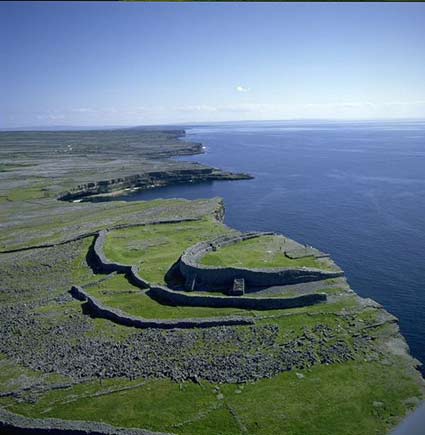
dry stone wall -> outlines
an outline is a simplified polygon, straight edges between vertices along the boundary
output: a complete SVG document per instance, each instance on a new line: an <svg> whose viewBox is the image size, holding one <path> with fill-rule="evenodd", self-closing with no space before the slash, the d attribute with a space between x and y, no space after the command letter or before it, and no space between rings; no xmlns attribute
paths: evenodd
<svg viewBox="0 0 425 435"><path fill-rule="evenodd" d="M100 435L171 435L169 434L154 432L142 429L120 428L114 427L107 424L101 423L81 421L70 421L66 420L49 418L45 419L36 419L24 417L10 412L4 409L0 408L0 433L7 435Z"/></svg>
<svg viewBox="0 0 425 435"><path fill-rule="evenodd" d="M105 256L103 248L106 240L107 232L106 230L101 230L98 234L95 241L93 246L93 250L95 255L94 258L97 264L96 265L102 272L109 273L113 272L126 273L130 272L131 266L109 261Z"/></svg>
<svg viewBox="0 0 425 435"><path fill-rule="evenodd" d="M217 290L232 284L235 278L241 278L241 270L245 279L250 285L263 286L269 286L290 283L303 282L332 277L341 276L342 272L329 272L312 269L287 269L281 270L263 269L213 268L197 264L199 260L207 252L244 240L256 237L276 234L268 232L251 232L237 235L226 235L218 238L211 242L201 242L188 249L182 256L179 263L180 270L187 281L195 279L196 285L202 286L202 290ZM125 274L131 283L142 289L149 289L148 295L165 304L180 306L232 308L265 310L293 308L315 304L327 300L326 294L322 293L309 294L291 298L267 297L254 297L199 295L175 291L164 286L154 285L140 276L137 265L130 266L110 261L106 256L103 249L107 235L107 230L99 232L93 245L94 260L97 268L106 273L116 272ZM251 319L240 317L171 320L147 319L132 316L115 309L107 307L80 287L73 286L70 293L77 299L86 302L86 307L92 315L110 320L119 324L139 328L188 328L243 324L254 323ZM199 274L200 269L204 274Z"/></svg>
<svg viewBox="0 0 425 435"><path fill-rule="evenodd" d="M151 284L150 282L144 279L139 275L139 271L137 265L132 265L129 272L127 275L127 279L134 285L142 289L148 288L152 285Z"/></svg>
<svg viewBox="0 0 425 435"><path fill-rule="evenodd" d="M252 232L234 236L225 236L210 242L202 242L195 245L185 251L181 257L180 262L180 271L185 279L185 287L189 290L225 290L231 288L235 279L244 279L247 286L254 287L267 287L279 285L284 285L321 280L343 276L343 271L340 270L330 271L312 268L264 268L254 269L231 267L218 267L208 266L200 264L201 258L208 253L226 246L256 237L276 234L274 233L264 233Z"/></svg>
<svg viewBox="0 0 425 435"><path fill-rule="evenodd" d="M311 305L326 301L327 297L325 293L314 293L290 298L268 297L259 297L257 298L251 297L203 295L196 295L184 292L174 291L162 286L151 286L149 293L154 299L167 304L197 307L206 307L229 308L264 310L293 308Z"/></svg>
<svg viewBox="0 0 425 435"><path fill-rule="evenodd" d="M218 326L241 325L249 325L254 323L253 319L238 316L218 317L211 318L189 319L168 320L156 319L148 319L132 316L117 309L105 306L95 298L87 293L83 288L76 286L72 286L70 293L77 300L86 302L86 310L95 317L106 319L121 325L138 328L156 328L163 329L186 328L204 328Z"/></svg>

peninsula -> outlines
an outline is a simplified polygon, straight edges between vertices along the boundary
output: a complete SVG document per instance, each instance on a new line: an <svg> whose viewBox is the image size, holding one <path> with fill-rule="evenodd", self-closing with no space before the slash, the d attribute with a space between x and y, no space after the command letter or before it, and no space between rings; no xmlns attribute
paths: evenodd
<svg viewBox="0 0 425 435"><path fill-rule="evenodd" d="M425 384L399 330L397 319L375 301L359 297L350 287L343 272L328 254L277 233L240 232L224 224L225 205L219 197L193 201L178 199L124 202L120 196L177 183L247 180L252 177L171 158L202 153L202 145L181 140L184 130L135 128L109 131L37 132L0 132L0 434L105 434L251 435L292 434L363 435L388 433L425 398Z"/></svg>

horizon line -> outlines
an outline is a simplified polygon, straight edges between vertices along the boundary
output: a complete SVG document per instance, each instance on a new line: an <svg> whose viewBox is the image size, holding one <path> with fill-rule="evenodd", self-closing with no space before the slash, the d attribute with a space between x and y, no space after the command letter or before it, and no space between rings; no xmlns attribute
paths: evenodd
<svg viewBox="0 0 425 435"><path fill-rule="evenodd" d="M138 124L82 125L37 125L6 127L0 127L0 132L29 131L44 131L48 130L55 131L101 130L106 129L134 128L141 127L147 128L152 127L159 128L157 127L192 126L198 126L215 124L244 123L256 123L279 122L337 122L341 123L360 122L425 122L425 118L414 118L411 117L407 118L349 118L345 119L335 118L302 118L278 119L256 120L257 119L241 120L215 121L174 122L160 123Z"/></svg>

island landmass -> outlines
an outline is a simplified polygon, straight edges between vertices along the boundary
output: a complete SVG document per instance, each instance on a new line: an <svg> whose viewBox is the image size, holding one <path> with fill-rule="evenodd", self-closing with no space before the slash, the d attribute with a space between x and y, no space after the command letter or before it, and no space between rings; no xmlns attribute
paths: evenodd
<svg viewBox="0 0 425 435"><path fill-rule="evenodd" d="M0 132L0 432L11 434L43 433L62 434L259 434L386 434L425 398L424 382L398 326L398 320L375 301L359 297L350 287L343 272L328 254L275 233L240 232L224 224L225 205L221 199L183 200L119 201L120 196L173 184L250 179L251 175L233 173L171 158L202 153L202 145L181 140L184 130L137 128L107 131L38 132Z"/></svg>

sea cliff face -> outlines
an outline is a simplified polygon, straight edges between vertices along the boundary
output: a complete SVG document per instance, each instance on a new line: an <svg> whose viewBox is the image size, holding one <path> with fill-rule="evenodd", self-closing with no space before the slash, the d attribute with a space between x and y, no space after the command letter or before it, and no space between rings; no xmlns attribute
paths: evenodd
<svg viewBox="0 0 425 435"><path fill-rule="evenodd" d="M164 171L150 171L138 174L107 180L82 184L71 190L60 195L58 199L68 201L83 199L88 200L105 199L109 196L114 195L114 196L131 192L138 192L149 189L171 185L185 183L197 183L216 180L240 180L253 178L247 174L239 174L227 172L212 168L206 167L186 169L180 169Z"/></svg>

